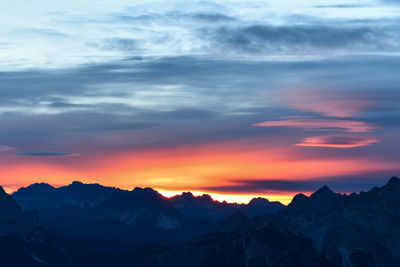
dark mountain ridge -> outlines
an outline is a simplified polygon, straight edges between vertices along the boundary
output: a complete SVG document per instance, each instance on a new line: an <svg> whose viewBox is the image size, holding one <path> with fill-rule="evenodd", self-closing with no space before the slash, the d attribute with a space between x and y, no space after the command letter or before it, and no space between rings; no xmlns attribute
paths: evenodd
<svg viewBox="0 0 400 267"><path fill-rule="evenodd" d="M216 228L218 221L235 212L240 211L249 216L260 214L274 214L285 206L277 202L270 202L265 199L257 199L247 205L215 201L208 195L195 197L190 193L185 193L168 199L151 188L141 188L137 187L130 191L109 187L105 187L98 184L84 184L80 182L74 182L70 185L56 188L44 183L31 185L20 189L12 195L24 211L37 212L38 222L53 230L58 231L66 238L96 238L120 241L136 246L154 244L171 245L190 240L199 235L213 232Z"/></svg>
<svg viewBox="0 0 400 267"><path fill-rule="evenodd" d="M214 201L209 195L195 196L189 192L169 198L164 197L154 190L150 188L141 188L137 187L130 191L118 189L118 188L102 186L98 184L85 184L76 181L69 185L56 188L44 183L37 183L19 189L11 195L23 209L27 211L36 210L40 212L51 213L45 215L52 215L57 214L57 210L63 207L63 211L73 208L82 208L93 207L103 205L113 206L118 209L125 207L129 209L134 205L142 204L150 205L154 203L158 203L164 205L171 205L178 210L183 215L187 217L206 218L211 218L219 220L235 212L240 211L249 216L265 214L275 214L285 206L278 202L271 202L263 198L256 198L250 201L249 204L240 204Z"/></svg>
<svg viewBox="0 0 400 267"><path fill-rule="evenodd" d="M367 192L353 193L348 195L336 193L324 186L309 196L298 194L287 207L281 209L279 204L256 198L246 205L213 201L209 195L195 197L190 192L167 199L151 188L136 188L131 191L106 188L99 185L91 186L76 182L60 190L44 184L37 184L14 193L15 201L0 189L0 213L9 214L7 218L20 223L18 227L9 226L0 228L0 246L6 246L12 233L16 238L12 242L22 244L0 255L8 260L16 256L38 266L45 265L41 262L58 263L51 255L58 255L65 265L82 266L361 266L400 266L400 179L394 176L383 187L376 187ZM35 207L41 209L37 217L47 216L43 210L51 209L62 217L54 216L52 222L43 218L39 220L42 228L38 228L27 221L26 211ZM51 199L55 199L60 208L50 206ZM80 192L92 192L85 196L80 196ZM256 206L256 217L250 210ZM25 205L28 199L36 202ZM40 253L32 252L38 246ZM41 244L25 240L37 240ZM272 212L266 208L279 209ZM26 206L22 210L18 203ZM47 256L46 249L52 253Z"/></svg>

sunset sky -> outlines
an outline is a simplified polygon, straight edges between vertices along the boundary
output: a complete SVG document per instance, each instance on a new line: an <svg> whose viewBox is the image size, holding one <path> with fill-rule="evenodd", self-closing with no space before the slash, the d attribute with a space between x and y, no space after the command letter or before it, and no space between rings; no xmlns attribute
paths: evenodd
<svg viewBox="0 0 400 267"><path fill-rule="evenodd" d="M246 202L254 196L262 196L287 203L298 192L310 193L325 184L339 192L359 191L383 184L392 176L400 174L400 1L391 0L352 1L348 0L210 1L73 0L57 2L46 0L25 1L15 0L4 5L0 11L0 182L9 192L36 182L46 182L55 186L66 185L75 180L129 189L136 187L151 187L168 196L184 191L211 194L215 199L242 202Z"/></svg>

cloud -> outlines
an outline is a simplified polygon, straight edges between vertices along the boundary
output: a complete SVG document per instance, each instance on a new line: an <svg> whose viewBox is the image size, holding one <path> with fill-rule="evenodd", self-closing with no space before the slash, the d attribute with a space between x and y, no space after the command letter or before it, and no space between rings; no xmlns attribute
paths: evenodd
<svg viewBox="0 0 400 267"><path fill-rule="evenodd" d="M273 100L289 107L304 111L311 111L327 117L339 117L344 118L359 115L368 108L374 105L377 100L371 97L369 98L365 96L365 93L361 93L356 90L350 91L352 90L343 91L345 90L331 90L323 88L317 89L304 89L282 90L270 94Z"/></svg>
<svg viewBox="0 0 400 267"><path fill-rule="evenodd" d="M200 34L210 37L214 45L237 50L244 52L257 53L271 52L276 53L296 54L300 53L307 54L317 54L321 51L331 50L348 51L354 50L357 51L379 51L379 49L392 50L399 50L399 42L393 42L394 37L400 35L395 31L389 30L385 31L372 28L365 26L360 27L319 25L300 25L282 26L257 24L255 25L240 27L221 27L215 30L206 30Z"/></svg>
<svg viewBox="0 0 400 267"><path fill-rule="evenodd" d="M400 3L400 0L381 0L382 2L395 4Z"/></svg>
<svg viewBox="0 0 400 267"><path fill-rule="evenodd" d="M75 155L70 153L64 152L60 152L42 151L31 151L29 152L21 152L17 153L17 155L24 156L59 156L70 156Z"/></svg>
<svg viewBox="0 0 400 267"><path fill-rule="evenodd" d="M14 147L12 147L4 145L0 145L0 152L4 152L11 151L17 149Z"/></svg>
<svg viewBox="0 0 400 267"><path fill-rule="evenodd" d="M319 8L357 8L364 7L368 7L371 5L367 5L351 4L339 4L335 5L316 5L312 7Z"/></svg>
<svg viewBox="0 0 400 267"><path fill-rule="evenodd" d="M218 13L195 13L197 14L192 14L191 17L196 20L208 22L212 23L219 22L228 22L235 21L236 19L236 18L222 14Z"/></svg>
<svg viewBox="0 0 400 267"><path fill-rule="evenodd" d="M326 131L338 131L359 133L364 132L368 132L381 128L374 124L361 121L350 120L330 119L319 118L301 117L296 117L292 119L287 119L272 121L266 121L254 124L251 126L262 127L284 127L299 128L307 130Z"/></svg>
<svg viewBox="0 0 400 267"><path fill-rule="evenodd" d="M296 144L296 146L315 147L321 147L342 148L350 148L368 146L374 143L380 142L380 140L363 136L357 135L330 134L332 135L327 135L308 137L303 139L301 143Z"/></svg>
<svg viewBox="0 0 400 267"><path fill-rule="evenodd" d="M100 43L101 49L107 50L124 51L130 51L134 50L139 49L137 40L132 38L109 38Z"/></svg>

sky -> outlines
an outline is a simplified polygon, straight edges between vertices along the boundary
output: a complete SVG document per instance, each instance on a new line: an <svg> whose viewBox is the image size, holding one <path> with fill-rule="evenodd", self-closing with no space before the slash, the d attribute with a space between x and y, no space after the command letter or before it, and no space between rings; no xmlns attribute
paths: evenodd
<svg viewBox="0 0 400 267"><path fill-rule="evenodd" d="M74 0L54 2L49 0L1 0L0 25L0 182L9 192L36 182L46 182L56 186L66 185L76 180L129 189L136 187L152 187L168 197L186 190L198 194L207 193L219 200L246 202L256 195L288 203L297 192L309 193L326 184L335 191L346 193L365 190L384 184L391 176L400 175L400 27L400 1L390 0L352 1L348 0L216 1L192 1Z"/></svg>

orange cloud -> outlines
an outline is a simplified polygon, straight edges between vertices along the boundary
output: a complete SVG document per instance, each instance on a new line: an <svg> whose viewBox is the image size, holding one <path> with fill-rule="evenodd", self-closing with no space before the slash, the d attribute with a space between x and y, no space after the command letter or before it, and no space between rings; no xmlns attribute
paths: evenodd
<svg viewBox="0 0 400 267"><path fill-rule="evenodd" d="M267 121L259 123L254 124L251 126L264 127L285 127L300 128L308 130L317 130L322 131L333 130L349 132L367 132L381 128L374 124L361 121L348 120L336 119L321 119L306 117L295 117L297 118L272 121Z"/></svg>
<svg viewBox="0 0 400 267"><path fill-rule="evenodd" d="M374 143L380 142L380 140L372 138L356 135L331 134L331 135L314 136L312 137L304 138L301 143L296 144L296 146L315 147L322 147L343 148L350 148L368 146Z"/></svg>

